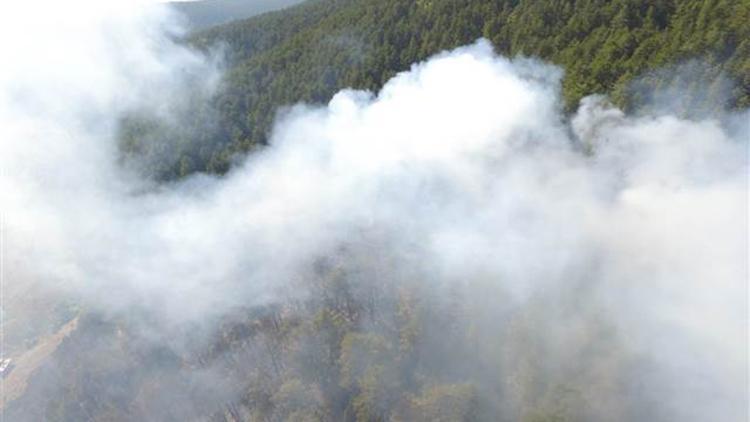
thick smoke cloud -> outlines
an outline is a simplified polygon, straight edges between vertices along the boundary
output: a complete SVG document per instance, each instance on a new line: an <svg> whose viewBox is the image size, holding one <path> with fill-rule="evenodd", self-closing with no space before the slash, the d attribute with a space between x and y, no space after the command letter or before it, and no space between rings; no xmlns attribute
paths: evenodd
<svg viewBox="0 0 750 422"><path fill-rule="evenodd" d="M585 417L602 420L640 416L653 420L741 420L747 413L747 160L748 112L732 117L733 126L715 120L687 121L669 115L628 117L599 97L587 97L570 121L561 113L559 90L561 69L533 60L510 60L497 56L486 41L439 55L391 79L378 94L351 90L339 92L326 106L297 105L280 114L268 148L247 158L223 177L200 175L158 187L117 166L117 119L132 109L149 109L167 119L184 92L200 80L207 93L218 83L218 63L171 41L180 33L172 16L158 5L139 8L93 3L85 14L68 13L65 1L52 6L69 19L59 22L54 13L2 20L8 31L29 36L1 38L12 59L0 72L1 177L5 290L24 290L30 285L47 294L71 297L84 308L115 314L146 312L157 330L214 319L233 309L305 297L304 282L321 258L346 259L340 251L350 245L373 244L373 260L358 270L391 284L418 277L437 295L448 295L454 285L463 286L499 318L510 312L529 312L538 323L537 333L551 364L550 377L582 364L576 346L594 319L606 319L618 333L620 354L646 363L617 378L633 396L619 397L620 387L602 388ZM623 403L658 402L654 410L618 409ZM394 258L387 264L377 264L378 253ZM489 338L498 327L480 326Z"/></svg>

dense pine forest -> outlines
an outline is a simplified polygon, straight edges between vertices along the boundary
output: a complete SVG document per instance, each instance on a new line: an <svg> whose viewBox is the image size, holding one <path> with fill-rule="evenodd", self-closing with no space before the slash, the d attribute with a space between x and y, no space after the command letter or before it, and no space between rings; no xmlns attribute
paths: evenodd
<svg viewBox="0 0 750 422"><path fill-rule="evenodd" d="M629 111L654 101L653 92L680 92L680 107L684 113L701 114L750 106L750 0L661 0L646 2L634 0L531 0L527 1L507 0L313 0L292 8L224 25L193 34L188 42L206 50L220 45L226 49L228 71L220 92L215 97L186 106L184 121L175 127L162 127L140 116L124 126L122 138L126 153L148 157L146 171L159 178L171 179L198 171L224 173L235 155L264 144L279 108L300 102L323 103L342 88L377 90L389 77L436 53L485 38L491 41L499 53L512 57L522 55L548 60L565 69L562 90L565 110L573 111L582 97L595 93L608 94L615 103ZM157 146L169 138L169 148Z"/></svg>
<svg viewBox="0 0 750 422"><path fill-rule="evenodd" d="M3 219L9 226L3 263L9 281L25 288L7 297L29 308L26 315L9 308L2 357L3 372L2 416L10 421L369 422L465 422L739 421L747 407L747 312L746 277L747 146L743 137L750 106L750 0L306 0L287 8L199 30L157 35L156 23L175 24L169 13L122 22L102 12L102 26L88 25L68 43L83 51L57 72L46 60L23 65L1 100L0 128L19 140L0 157L0 187L7 189ZM340 91L391 88L382 98ZM48 37L50 57L68 45ZM406 81L388 82L404 71ZM467 73L479 82L465 85Z"/></svg>

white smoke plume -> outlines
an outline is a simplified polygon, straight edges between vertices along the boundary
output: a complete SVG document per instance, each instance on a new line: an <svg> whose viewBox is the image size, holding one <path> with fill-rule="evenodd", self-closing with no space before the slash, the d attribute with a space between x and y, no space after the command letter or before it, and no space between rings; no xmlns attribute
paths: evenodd
<svg viewBox="0 0 750 422"><path fill-rule="evenodd" d="M305 291L295 291L320 257L333 256L345 244L378 237L398 259L398 267L379 268L394 281L417 275L446 295L451 285L463 285L497 309L522 309L539 300L546 304L539 327L552 363L574 361L582 316L594 310L613 323L622 339L622 353L648 361L650 366L628 375L640 381L638 395L621 401L658 401L659 413L645 415L652 420L737 421L746 418L748 393L747 327L747 171L748 112L732 117L741 123L730 127L716 120L690 121L667 115L632 118L611 107L600 97L586 98L570 123L561 113L559 87L561 69L533 60L510 60L497 56L486 41L438 55L391 79L379 93L342 90L325 106L296 106L283 113L274 128L269 147L249 157L223 177L199 175L164 186L152 186L117 166L116 125L123 112L142 106L164 114L198 78L209 92L220 77L216 62L172 41L181 30L162 6L94 2L82 8L58 1L47 14L4 15L2 41L8 59L0 71L0 205L3 215L3 281L7 292L30 284L46 292L72 297L85 308L121 314L135 309L149 313L165 327L213 318L236 307L271 303ZM608 396L587 412L595 419L625 419Z"/></svg>

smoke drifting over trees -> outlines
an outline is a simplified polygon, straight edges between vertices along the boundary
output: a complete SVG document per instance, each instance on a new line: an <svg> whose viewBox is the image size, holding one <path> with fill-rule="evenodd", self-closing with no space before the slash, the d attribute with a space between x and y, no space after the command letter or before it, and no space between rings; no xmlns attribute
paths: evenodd
<svg viewBox="0 0 750 422"><path fill-rule="evenodd" d="M683 120L667 113L631 117L610 106L603 96L586 97L573 117L563 115L560 89L561 69L536 60L500 58L486 40L438 55L389 80L379 93L342 90L327 105L297 105L280 112L267 147L244 158L222 177L199 175L159 185L120 165L117 136L120 119L134 112L146 113L177 126L190 117L185 104L209 97L221 80L220 62L174 42L181 30L162 5L94 4L82 16L68 12L69 5L52 6L69 19L3 19L3 47L17 54L0 72L0 122L4 289L11 292L34 285L33 293L77 303L82 321L54 357L31 378L27 395L5 407L14 420L129 420L568 420L741 421L747 414L747 171L748 111L717 120ZM48 309L13 309L6 300L6 321L43 315Z"/></svg>

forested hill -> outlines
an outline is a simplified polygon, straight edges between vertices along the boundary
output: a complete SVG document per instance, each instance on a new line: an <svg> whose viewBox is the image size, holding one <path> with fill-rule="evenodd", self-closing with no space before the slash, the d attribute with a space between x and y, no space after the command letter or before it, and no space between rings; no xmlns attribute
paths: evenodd
<svg viewBox="0 0 750 422"><path fill-rule="evenodd" d="M695 97L684 108L694 110L747 107L750 101L750 0L313 0L309 0L301 5L196 33L190 42L202 48L225 42L231 67L223 90L215 100L219 115L219 127L206 136L204 128L194 127L184 133L204 133L199 148L195 148L196 135L188 135L176 154L182 154L176 162L160 162L153 171L160 177L174 177L197 171L221 172L226 170L231 156L264 143L278 107L299 102L325 102L338 90L348 87L376 90L396 73L437 52L473 42L481 36L491 40L500 54L537 56L564 67L563 91L566 109L573 110L581 97L594 93L608 93L618 105L629 109L645 102L649 93L670 84ZM126 151L146 151L137 139L144 132L131 128L124 133ZM672 66L688 63L689 72L671 72ZM633 79L638 78L640 89L633 89ZM727 94L727 80L732 84Z"/></svg>

